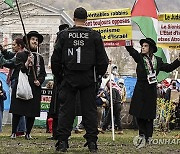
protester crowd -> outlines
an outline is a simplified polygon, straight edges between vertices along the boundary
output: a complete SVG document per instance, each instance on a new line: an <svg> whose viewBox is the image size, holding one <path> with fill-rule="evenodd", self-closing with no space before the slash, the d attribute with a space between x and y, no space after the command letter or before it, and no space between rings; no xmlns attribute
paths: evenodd
<svg viewBox="0 0 180 154"><path fill-rule="evenodd" d="M48 117L51 118L52 125L51 131L54 133L50 139L57 140L55 147L57 151L66 152L69 147L68 139L71 135L74 120L77 115L82 115L82 124L86 132L84 136L86 142L84 146L88 146L89 152L96 152L97 148L98 133L106 133L106 131L111 129L112 121L115 125L116 133L120 135L124 134L121 122L121 110L124 102L126 104L126 89L124 79L119 77L118 71L118 67L109 60L106 53L101 36L98 32L86 27L85 23L87 19L87 12L84 8L80 7L74 11L74 26L69 28L66 24L60 25L55 44L53 54L51 58L51 67L54 78L54 83L49 83L48 87L53 85L53 95L51 100L49 113ZM12 126L11 139L16 139L19 127L26 126L23 130L25 133L25 139L29 140L32 139L31 132L36 117L40 117L41 86L45 79L46 74L43 57L39 53L39 46L43 41L43 36L36 31L31 31L22 38L16 38L13 42L14 53L10 52L1 46L0 65L10 69L7 79L7 83L10 84L12 90L11 97L10 113L13 115L12 122ZM163 98L167 101L171 101L172 93L175 91L180 92L176 85L177 81L173 80L167 85L165 81L157 84L157 74L161 71L171 72L180 66L180 56L171 64L164 63L161 58L155 56L154 54L157 50L156 43L150 38L140 39L141 53L137 51L131 46L126 46L127 50L137 64L137 80L130 107L129 113L136 118L138 124L139 136L145 137L146 143L153 136L153 121L156 117L156 102L157 98ZM3 88L1 81L0 83L0 132L2 128L3 103L6 98L6 93ZM107 68L109 64L112 68L110 73L107 73ZM112 110L114 119L111 121L111 114ZM22 93L20 89L25 87ZM25 79L19 78L23 75ZM178 99L176 105L180 104ZM77 105L80 109L80 111L77 110ZM22 119L22 125L19 124ZM76 132L81 132L76 130Z"/></svg>

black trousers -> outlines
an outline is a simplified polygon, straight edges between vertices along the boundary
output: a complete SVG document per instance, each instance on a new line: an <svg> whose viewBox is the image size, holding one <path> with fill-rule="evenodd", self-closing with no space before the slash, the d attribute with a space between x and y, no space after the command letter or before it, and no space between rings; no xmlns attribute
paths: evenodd
<svg viewBox="0 0 180 154"><path fill-rule="evenodd" d="M121 104L119 103L117 103L113 105L113 113L115 120L116 121L114 121L117 126L119 131L123 130L122 129L121 122L120 114L121 110ZM102 128L104 130L106 130L111 121L111 108L109 108L108 112L104 120Z"/></svg>
<svg viewBox="0 0 180 154"><path fill-rule="evenodd" d="M148 137L152 137L153 133L153 119L146 119L136 118L137 120L138 127L139 131L139 135L142 135L140 136L144 135L146 140L146 141L150 138Z"/></svg>
<svg viewBox="0 0 180 154"><path fill-rule="evenodd" d="M98 135L97 124L97 109L95 99L96 97L95 92L95 88L94 84L91 85L82 89L80 88L75 88L70 85L66 82L65 82L61 84L59 95L60 108L59 112L58 121L57 136L58 140L64 141L68 140L68 138L71 134L73 124L75 116L75 104L77 91L79 90L80 96L80 100L82 116L82 119L86 133L84 137L87 141L88 142L96 142L98 138L97 135Z"/></svg>
<svg viewBox="0 0 180 154"><path fill-rule="evenodd" d="M12 133L16 133L18 124L19 124L20 118L22 115L13 114L12 123ZM26 130L27 128L26 134L30 134L34 123L35 117L26 117Z"/></svg>
<svg viewBox="0 0 180 154"><path fill-rule="evenodd" d="M55 118L53 118L52 131L52 135L56 140L57 138L57 130L58 122L58 118L53 117Z"/></svg>

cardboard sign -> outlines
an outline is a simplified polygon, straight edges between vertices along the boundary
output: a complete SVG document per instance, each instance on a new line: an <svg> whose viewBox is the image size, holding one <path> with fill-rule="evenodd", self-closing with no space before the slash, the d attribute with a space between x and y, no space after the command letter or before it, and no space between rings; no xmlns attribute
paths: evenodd
<svg viewBox="0 0 180 154"><path fill-rule="evenodd" d="M180 93L180 92L179 92L176 90L171 90L171 94L170 99L172 102L179 103Z"/></svg>
<svg viewBox="0 0 180 154"><path fill-rule="evenodd" d="M52 89L50 89L42 88L41 91L41 111L48 112L49 110L51 100L52 94Z"/></svg>

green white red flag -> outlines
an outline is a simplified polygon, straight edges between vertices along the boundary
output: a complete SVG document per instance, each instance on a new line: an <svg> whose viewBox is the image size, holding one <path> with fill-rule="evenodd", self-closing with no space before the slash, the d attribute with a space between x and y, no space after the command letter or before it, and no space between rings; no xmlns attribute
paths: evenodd
<svg viewBox="0 0 180 154"><path fill-rule="evenodd" d="M4 4L5 3L11 7L11 8L15 7L13 5L13 0L4 0Z"/></svg>
<svg viewBox="0 0 180 154"><path fill-rule="evenodd" d="M153 39L156 43L157 41L158 23L158 16L156 4L154 0L136 0L136 1L132 9L132 21L133 21L139 26L140 30L145 37L149 37ZM161 57L163 60L163 62L170 62L170 59L169 52L166 51L168 50L163 50L162 48L158 48L158 50L156 54L154 55ZM161 72L160 72L157 78L158 78L158 81L161 81L165 79L169 76L169 73Z"/></svg>

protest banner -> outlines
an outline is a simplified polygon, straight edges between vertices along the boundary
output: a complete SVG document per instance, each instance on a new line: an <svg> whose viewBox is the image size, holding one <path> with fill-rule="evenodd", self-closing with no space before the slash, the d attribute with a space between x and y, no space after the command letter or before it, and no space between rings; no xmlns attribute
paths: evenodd
<svg viewBox="0 0 180 154"><path fill-rule="evenodd" d="M44 112L48 112L49 110L51 100L52 94L52 89L50 89L42 88L41 91L41 113L43 111Z"/></svg>
<svg viewBox="0 0 180 154"><path fill-rule="evenodd" d="M130 40L130 44L131 43L132 37L131 15L131 11L129 8L125 8L123 9L118 9L106 10L88 11L88 19L85 25L92 28L100 33L104 42L105 47L110 47L125 46L126 44L126 40Z"/></svg>
<svg viewBox="0 0 180 154"><path fill-rule="evenodd" d="M158 35L157 42L159 47L166 48L173 50L175 49L178 50L180 49L180 13L162 13L164 14L160 14L158 20L159 20L158 29Z"/></svg>

